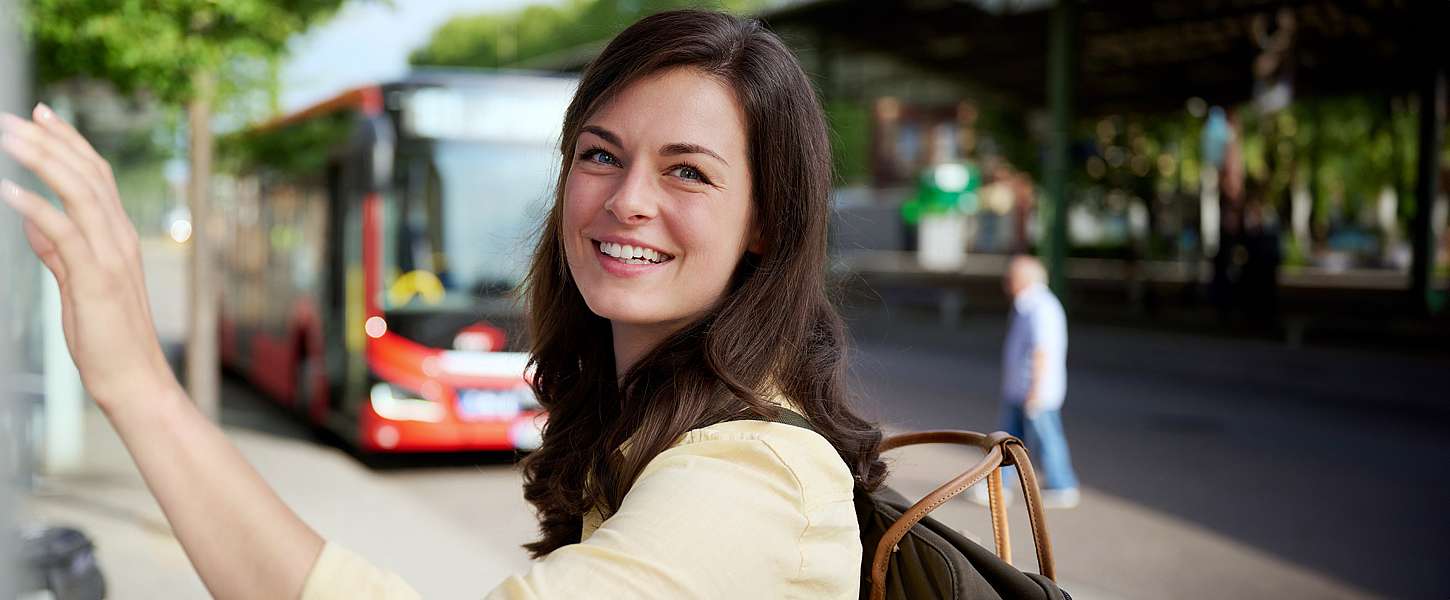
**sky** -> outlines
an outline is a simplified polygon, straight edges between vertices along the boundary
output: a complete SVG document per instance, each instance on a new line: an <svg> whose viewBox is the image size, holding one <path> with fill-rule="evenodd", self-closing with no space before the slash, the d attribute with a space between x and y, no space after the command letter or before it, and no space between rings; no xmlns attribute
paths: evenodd
<svg viewBox="0 0 1450 600"><path fill-rule="evenodd" d="M392 0L388 2L376 0L350 0L332 20L316 27L291 42L290 57L282 68L282 110L290 112L328 98L346 89L399 76L408 70L407 57L412 50L425 44L435 29L454 15L510 10L531 4L555 3L559 0Z"/></svg>

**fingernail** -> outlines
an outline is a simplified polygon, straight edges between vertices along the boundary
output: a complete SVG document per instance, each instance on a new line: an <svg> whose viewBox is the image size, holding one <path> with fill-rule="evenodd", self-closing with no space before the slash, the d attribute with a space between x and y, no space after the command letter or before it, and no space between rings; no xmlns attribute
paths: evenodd
<svg viewBox="0 0 1450 600"><path fill-rule="evenodd" d="M55 116L54 112L47 106L43 103L37 103L33 112L34 117L38 120L47 121L52 120Z"/></svg>
<svg viewBox="0 0 1450 600"><path fill-rule="evenodd" d="M0 180L0 195L9 205L19 199L20 191L19 187L8 179Z"/></svg>

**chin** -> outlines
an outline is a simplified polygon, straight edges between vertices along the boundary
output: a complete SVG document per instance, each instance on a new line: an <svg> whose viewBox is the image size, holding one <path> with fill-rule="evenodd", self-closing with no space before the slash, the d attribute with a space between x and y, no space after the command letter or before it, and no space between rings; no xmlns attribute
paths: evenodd
<svg viewBox="0 0 1450 600"><path fill-rule="evenodd" d="M587 306L595 314L614 323L636 325L650 325L674 320L679 317L667 308L652 302L641 303L637 295L620 290L614 290L601 293L586 293L581 290Z"/></svg>

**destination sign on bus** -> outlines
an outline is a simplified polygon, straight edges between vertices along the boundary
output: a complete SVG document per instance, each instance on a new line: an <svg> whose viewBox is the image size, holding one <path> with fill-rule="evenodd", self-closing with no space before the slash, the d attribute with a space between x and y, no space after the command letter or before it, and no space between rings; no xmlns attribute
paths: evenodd
<svg viewBox="0 0 1450 600"><path fill-rule="evenodd" d="M403 124L408 133L416 137L520 143L553 143L557 141L569 99L567 94L530 93L527 88L512 92L490 89L488 93L472 93L467 89L438 87L413 90L405 97L403 105Z"/></svg>

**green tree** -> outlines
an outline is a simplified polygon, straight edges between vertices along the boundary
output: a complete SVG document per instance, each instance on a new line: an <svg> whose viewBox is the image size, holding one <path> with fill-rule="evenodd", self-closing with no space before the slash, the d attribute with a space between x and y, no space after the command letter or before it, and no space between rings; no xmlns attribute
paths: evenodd
<svg viewBox="0 0 1450 600"><path fill-rule="evenodd" d="M740 13L756 10L766 5L765 0L568 0L560 5L533 5L511 12L495 12L456 17L439 28L427 44L411 53L410 62L415 65L497 68L525 65L532 59L582 49L588 50L590 45L602 43L641 17L666 10L695 7L725 10Z"/></svg>
<svg viewBox="0 0 1450 600"><path fill-rule="evenodd" d="M217 101L220 77L230 72L274 60L284 51L289 38L336 11L343 0L30 0L28 28L35 48L37 72L42 84L79 76L109 81L123 91L148 91L164 103L186 107L188 121L190 176L188 195L195 230L191 248L191 319L187 347L187 385L190 395L207 414L217 415L218 399L215 269L210 267L210 248L207 234L209 185L214 138L211 128L212 112Z"/></svg>

